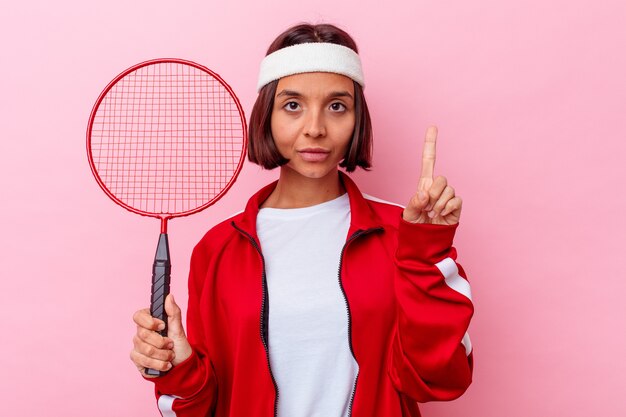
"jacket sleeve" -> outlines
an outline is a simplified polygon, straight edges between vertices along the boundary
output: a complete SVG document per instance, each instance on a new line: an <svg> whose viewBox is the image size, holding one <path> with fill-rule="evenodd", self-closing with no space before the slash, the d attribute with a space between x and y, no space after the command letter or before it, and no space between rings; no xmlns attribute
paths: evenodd
<svg viewBox="0 0 626 417"><path fill-rule="evenodd" d="M450 400L459 397L471 383L473 362L472 349L467 330L474 311L469 284L462 268L456 262L456 250L451 246L457 225L412 224L401 219L398 231L398 245L395 257L396 268L395 285L397 304L397 317L388 362L389 375L396 389L413 400L423 402L434 400Z"/></svg>
<svg viewBox="0 0 626 417"><path fill-rule="evenodd" d="M163 416L174 417L208 417L213 415L216 400L217 390L216 378L211 363L205 341L207 336L205 333L200 312L200 297L207 269L205 257L197 245L192 254L189 281L189 296L187 316L187 337L193 349L192 355L183 362L171 369L166 375L156 378L148 379L154 382L158 408Z"/></svg>

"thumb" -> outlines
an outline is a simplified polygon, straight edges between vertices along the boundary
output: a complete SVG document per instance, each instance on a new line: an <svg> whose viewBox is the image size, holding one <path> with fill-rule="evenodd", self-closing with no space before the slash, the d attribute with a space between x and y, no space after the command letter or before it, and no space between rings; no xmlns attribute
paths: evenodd
<svg viewBox="0 0 626 417"><path fill-rule="evenodd" d="M416 209L422 210L426 207L429 201L429 200L428 196L424 190L420 189L417 193L417 200Z"/></svg>
<svg viewBox="0 0 626 417"><path fill-rule="evenodd" d="M173 341L174 358L171 363L174 367L185 361L192 353L192 349L186 337L182 323L181 310L175 302L172 294L170 294L166 297L165 304L165 308L168 318L168 337Z"/></svg>
<svg viewBox="0 0 626 417"><path fill-rule="evenodd" d="M175 302L173 295L169 294L166 298L165 303L165 309L168 319L168 337L173 339L182 337L186 337L182 323L182 315L181 310Z"/></svg>
<svg viewBox="0 0 626 417"><path fill-rule="evenodd" d="M423 190L419 189L417 193L414 194L409 203L404 210L403 215L404 220L411 222L423 222L424 218L423 211L428 204L429 200L427 193Z"/></svg>

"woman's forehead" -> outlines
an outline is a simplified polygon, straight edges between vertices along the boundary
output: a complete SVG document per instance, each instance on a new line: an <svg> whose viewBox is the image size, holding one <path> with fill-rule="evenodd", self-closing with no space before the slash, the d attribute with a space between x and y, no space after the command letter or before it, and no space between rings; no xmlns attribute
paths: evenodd
<svg viewBox="0 0 626 417"><path fill-rule="evenodd" d="M354 83L352 79L340 74L324 72L308 72L310 73L295 74L279 79L276 90L276 96L287 90L291 92L295 92L301 95L315 95L319 94L326 95L330 93L345 91L354 96Z"/></svg>

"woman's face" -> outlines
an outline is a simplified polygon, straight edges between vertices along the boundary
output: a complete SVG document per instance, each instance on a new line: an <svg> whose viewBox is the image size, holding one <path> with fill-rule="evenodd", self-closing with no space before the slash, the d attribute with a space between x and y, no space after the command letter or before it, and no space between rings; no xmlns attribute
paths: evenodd
<svg viewBox="0 0 626 417"><path fill-rule="evenodd" d="M281 155L290 161L281 168L308 178L322 178L335 172L340 161L344 158L353 133L355 122L354 85L351 79L340 74L315 72L292 75L280 79L277 85L271 119L272 136Z"/></svg>

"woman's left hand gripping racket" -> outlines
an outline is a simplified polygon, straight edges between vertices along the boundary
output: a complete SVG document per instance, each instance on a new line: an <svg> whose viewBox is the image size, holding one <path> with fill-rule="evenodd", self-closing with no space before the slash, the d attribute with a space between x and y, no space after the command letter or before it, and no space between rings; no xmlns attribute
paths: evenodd
<svg viewBox="0 0 626 417"><path fill-rule="evenodd" d="M140 63L121 73L100 94L92 110L87 129L87 150L90 167L99 185L114 202L132 212L161 219L161 231L153 266L151 314L167 323L164 302L169 290L171 267L167 234L167 223L169 219L197 213L213 204L223 196L232 185L241 169L246 149L247 136L245 117L240 104L232 89L217 74L205 67L192 62L176 59L160 59ZM160 376L160 371L147 369L146 374ZM167 336L167 327L160 333Z"/></svg>

